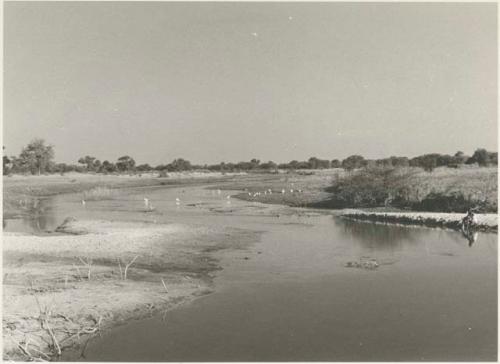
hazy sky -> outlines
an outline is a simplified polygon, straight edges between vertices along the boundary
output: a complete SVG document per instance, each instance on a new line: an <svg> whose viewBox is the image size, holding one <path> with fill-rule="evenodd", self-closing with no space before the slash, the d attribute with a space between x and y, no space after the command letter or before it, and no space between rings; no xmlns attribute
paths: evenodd
<svg viewBox="0 0 500 364"><path fill-rule="evenodd" d="M91 155L112 161L127 153L139 163L165 164L178 156L196 163L235 162L255 158L280 162L314 156L331 159L356 154L371 158L399 155L413 156L430 152L453 153L460 149L469 154L477 147L497 150L497 12L495 3L234 3L4 2L4 143L7 155L18 154L22 146L35 137L41 137L55 146L57 161L75 163L80 156Z"/></svg>

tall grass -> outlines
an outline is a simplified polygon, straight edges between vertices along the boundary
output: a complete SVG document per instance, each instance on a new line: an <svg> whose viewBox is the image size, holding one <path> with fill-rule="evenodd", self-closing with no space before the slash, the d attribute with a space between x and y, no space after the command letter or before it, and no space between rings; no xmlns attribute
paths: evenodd
<svg viewBox="0 0 500 364"><path fill-rule="evenodd" d="M357 207L374 207L389 206L424 211L463 212L472 207L482 212L497 212L497 177L498 173L496 168L486 168L452 169L443 167L431 172L426 172L419 168L369 168L356 171L336 180L331 187L326 190L334 194L326 205L336 208Z"/></svg>
<svg viewBox="0 0 500 364"><path fill-rule="evenodd" d="M83 199L89 201L110 200L116 198L117 194L117 191L113 189L106 187L96 187L89 190L83 192Z"/></svg>

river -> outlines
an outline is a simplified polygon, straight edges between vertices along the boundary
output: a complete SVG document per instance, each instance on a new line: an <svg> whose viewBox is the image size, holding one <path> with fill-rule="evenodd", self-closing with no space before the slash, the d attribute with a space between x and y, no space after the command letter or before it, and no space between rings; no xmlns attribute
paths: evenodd
<svg viewBox="0 0 500 364"><path fill-rule="evenodd" d="M109 331L89 343L84 360L91 361L497 361L497 234L482 234L471 247L459 232L348 221L323 211L305 210L247 202L226 197L232 192L211 190L200 187L178 188L149 188L130 189L111 200L88 202L83 207L80 195L62 195L40 201L38 215L22 220L7 220L5 230L40 233L54 228L66 217L167 223L176 222L204 225L220 224L236 228L263 231L261 240L246 250L228 250L218 253L223 269L216 277L216 292L185 306L145 320L133 321ZM138 212L145 196L156 207L152 213ZM379 266L368 269L358 264L374 262Z"/></svg>

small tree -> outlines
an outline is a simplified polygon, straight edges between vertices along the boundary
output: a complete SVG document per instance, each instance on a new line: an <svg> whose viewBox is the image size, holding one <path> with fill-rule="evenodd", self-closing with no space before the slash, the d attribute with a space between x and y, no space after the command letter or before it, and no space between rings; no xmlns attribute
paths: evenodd
<svg viewBox="0 0 500 364"><path fill-rule="evenodd" d="M49 145L45 145L45 141L42 139L33 139L21 152L19 158L22 165L27 167L32 174L38 173L39 176L43 170L45 172L47 167L54 157L54 153L53 146Z"/></svg>

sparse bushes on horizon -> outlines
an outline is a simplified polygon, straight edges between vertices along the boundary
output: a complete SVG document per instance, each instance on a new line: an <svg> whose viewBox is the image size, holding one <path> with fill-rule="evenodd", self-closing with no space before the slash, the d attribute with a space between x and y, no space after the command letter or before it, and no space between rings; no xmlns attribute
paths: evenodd
<svg viewBox="0 0 500 364"><path fill-rule="evenodd" d="M46 146L43 139L35 139L24 148L19 157L11 156L12 157L3 156L3 168L4 174L15 173L33 174L52 173L85 172L109 174L114 173L131 173L155 171L181 172L204 169L223 173L228 172L275 172L279 169L291 171L313 169L343 168L348 171L364 168L374 168L378 167L391 168L419 167L431 173L437 167L445 166L451 168L458 168L464 165L472 165L476 164L481 167L498 166L498 153L488 151L482 148L477 149L472 156L467 156L461 151L456 152L453 156L444 154L432 153L419 156L410 159L403 156L394 156L378 159L366 159L360 155L351 155L341 161L337 159L330 160L311 157L306 161L293 160L287 163L278 164L273 161L262 163L255 158L247 162L243 161L236 163L226 162L210 165L196 165L182 158L176 158L170 163L153 167L146 163L136 166L135 160L127 155L120 157L115 164L106 160L102 162L95 157L88 155L79 159L77 165L53 162L54 150L52 146Z"/></svg>

